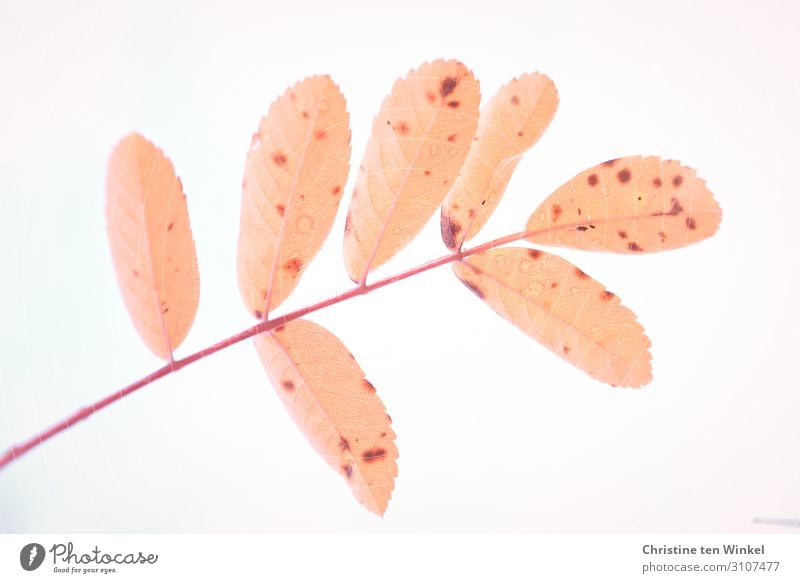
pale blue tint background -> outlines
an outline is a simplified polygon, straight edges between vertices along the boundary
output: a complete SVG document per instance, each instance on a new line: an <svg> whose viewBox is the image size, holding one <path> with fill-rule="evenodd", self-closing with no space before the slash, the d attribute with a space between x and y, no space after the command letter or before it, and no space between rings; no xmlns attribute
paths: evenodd
<svg viewBox="0 0 800 583"><path fill-rule="evenodd" d="M202 301L195 325L179 354L186 354L249 325L235 282L235 250L244 155L259 118L284 87L309 74L328 73L342 86L352 115L354 167L360 160L373 116L394 79L427 59L455 56L473 68L487 97L512 76L537 69L552 76L560 90L561 107L549 131L518 167L504 202L481 238L517 231L545 195L586 166L620 155L659 153L697 167L725 209L722 229L714 239L684 250L638 257L562 253L617 293L638 315L653 342L655 381L642 391L615 390L594 382L516 331L469 294L444 268L314 316L344 339L377 387L395 422L401 458L395 496L383 521L356 504L345 484L312 451L280 405L250 345L244 344L214 356L117 404L0 472L0 532L51 531L121 532L262 531L786 531L752 523L754 517L800 517L798 334L797 220L800 212L798 10L794 2L460 2L447 5L426 0L402 2L12 2L0 3L0 449L160 366L137 338L118 294L105 238L103 187L106 158L120 136L137 129L166 149L187 190L200 264ZM340 256L343 210L331 238L285 308L298 307L349 287ZM409 249L379 271L385 275L443 253L435 219Z"/></svg>

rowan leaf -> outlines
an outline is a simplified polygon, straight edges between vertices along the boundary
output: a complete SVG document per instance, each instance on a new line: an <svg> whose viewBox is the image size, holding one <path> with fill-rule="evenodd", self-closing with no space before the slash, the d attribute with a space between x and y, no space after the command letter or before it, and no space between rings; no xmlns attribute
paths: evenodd
<svg viewBox="0 0 800 583"><path fill-rule="evenodd" d="M329 465L343 477L359 502L372 512L383 516L388 504L397 474L395 435L391 427L391 420L375 390L350 352L336 336L318 324L300 318L254 338L262 363L278 395L307 439Z"/></svg>
<svg viewBox="0 0 800 583"><path fill-rule="evenodd" d="M527 221L526 231L537 233L527 238L535 243L589 250L622 253L648 253L683 247L709 237L715 233L721 221L721 209L701 178L697 177L695 171L673 160L661 160L656 156L640 157L636 156L611 160L583 171L551 194Z"/></svg>
<svg viewBox="0 0 800 583"><path fill-rule="evenodd" d="M348 174L350 153L350 131L345 99L333 81L328 76L314 76L298 82L273 103L253 136L245 168L237 261L238 281L242 298L248 310L260 319L286 299L296 286L303 272L321 247L333 224Z"/></svg>
<svg viewBox="0 0 800 583"><path fill-rule="evenodd" d="M531 73L510 81L486 104L480 114L477 131L460 174L444 202L441 213L441 227L442 237L447 247L453 250L460 248L463 242L474 237L485 224L500 202L512 174L523 154L537 142L554 116L558 105L558 95L555 85L547 76L539 73Z"/></svg>
<svg viewBox="0 0 800 583"><path fill-rule="evenodd" d="M464 65L456 61L437 60L423 65L395 83L391 93L383 102L380 113L374 118L371 135L358 175L345 226L344 255L347 271L352 280L358 283L365 281L368 273L390 259L418 234L443 200L462 166L476 129L480 96L478 82Z"/></svg>
<svg viewBox="0 0 800 583"><path fill-rule="evenodd" d="M632 311L621 305L619 298L581 270L562 258L534 249L514 247L494 249L473 255L454 265L454 271L461 281L500 315L559 356L598 380L616 386L639 387L651 381L650 342Z"/></svg>
<svg viewBox="0 0 800 583"><path fill-rule="evenodd" d="M106 208L108 235L114 267L124 302L135 327L147 346L159 357L168 359L186 336L195 318L199 300L199 277L195 247L190 226L186 199L180 179L176 177L172 164L162 151L140 134L132 133L121 140L114 149L110 158L106 180Z"/></svg>

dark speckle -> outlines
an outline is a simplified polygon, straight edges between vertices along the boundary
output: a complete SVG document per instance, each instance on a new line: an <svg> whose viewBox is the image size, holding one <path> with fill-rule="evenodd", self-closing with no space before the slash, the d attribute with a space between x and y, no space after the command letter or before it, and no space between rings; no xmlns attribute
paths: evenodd
<svg viewBox="0 0 800 583"><path fill-rule="evenodd" d="M680 186L681 185L683 181L683 177L680 175L676 175L673 179L672 183L676 188Z"/></svg>
<svg viewBox="0 0 800 583"><path fill-rule="evenodd" d="M563 345L562 349L565 355L568 355L570 351L570 347L566 345Z"/></svg>
<svg viewBox="0 0 800 583"><path fill-rule="evenodd" d="M628 236L626 231L622 230L620 230L619 229L618 234L621 239L627 239Z"/></svg>
<svg viewBox="0 0 800 583"><path fill-rule="evenodd" d="M617 173L617 177L620 182L623 183L627 183L631 178L631 174L630 170L626 168Z"/></svg>
<svg viewBox="0 0 800 583"><path fill-rule="evenodd" d="M662 182L660 178L659 177L655 177L652 182L655 187L658 188L662 186Z"/></svg>
<svg viewBox="0 0 800 583"><path fill-rule="evenodd" d="M666 235L664 231L659 231L658 234L662 243L665 241L666 237Z"/></svg>
<svg viewBox="0 0 800 583"><path fill-rule="evenodd" d="M589 229L590 228L584 225L580 225L576 227L576 230L583 232Z"/></svg>
<svg viewBox="0 0 800 583"><path fill-rule="evenodd" d="M512 105L519 105L520 101L517 95L513 95L510 101Z"/></svg>
<svg viewBox="0 0 800 583"><path fill-rule="evenodd" d="M558 204L553 204L551 207L551 220L554 224L558 219L562 213L562 207Z"/></svg>
<svg viewBox="0 0 800 583"><path fill-rule="evenodd" d="M581 279L588 279L589 277L588 275L579 268L576 267L574 271L576 276Z"/></svg>
<svg viewBox="0 0 800 583"><path fill-rule="evenodd" d="M258 319L260 319L263 317L263 313L259 310L255 310L254 312L254 316Z"/></svg>
<svg viewBox="0 0 800 583"><path fill-rule="evenodd" d="M632 251L639 252L644 250L635 242L630 242L628 245L628 249Z"/></svg>
<svg viewBox="0 0 800 583"><path fill-rule="evenodd" d="M168 224L167 231L171 231L173 229L174 225L172 222Z"/></svg>
<svg viewBox="0 0 800 583"><path fill-rule="evenodd" d="M373 448L363 452L362 458L365 462L370 463L378 461L386 456L386 450L382 448Z"/></svg>
<svg viewBox="0 0 800 583"><path fill-rule="evenodd" d="M275 152L272 157L273 161L276 165L281 167L285 165L287 161L287 159L286 155L281 152Z"/></svg>
<svg viewBox="0 0 800 583"><path fill-rule="evenodd" d="M282 387L287 391L293 391L295 388L295 384L290 380L286 380L282 381Z"/></svg>
<svg viewBox="0 0 800 583"><path fill-rule="evenodd" d="M528 254L532 259L536 260L540 258L542 254L542 252L536 249L528 249Z"/></svg>
<svg viewBox="0 0 800 583"><path fill-rule="evenodd" d="M453 77L447 77L441 81L440 88L440 95L444 98L451 94L455 89L458 83L458 79Z"/></svg>
<svg viewBox="0 0 800 583"><path fill-rule="evenodd" d="M598 184L599 180L597 174L592 173L594 174L589 175L587 179L588 184L591 186L595 186Z"/></svg>
<svg viewBox="0 0 800 583"><path fill-rule="evenodd" d="M453 109L459 108L460 104L460 101L456 100L452 100L448 102L447 101L447 106Z"/></svg>
<svg viewBox="0 0 800 583"><path fill-rule="evenodd" d="M347 463L342 465L342 469L347 478L351 478L353 471L351 463Z"/></svg>
<svg viewBox="0 0 800 583"><path fill-rule="evenodd" d="M345 233L349 233L350 232L352 228L351 221L351 214L349 211L347 215L346 214L346 219L344 229Z"/></svg>
<svg viewBox="0 0 800 583"><path fill-rule="evenodd" d="M614 293L607 290L604 290L601 294L601 299L604 301L609 301L616 296Z"/></svg>
<svg viewBox="0 0 800 583"><path fill-rule="evenodd" d="M298 274L303 265L303 261L298 258L294 258L289 260L284 263L283 268L288 271L293 271Z"/></svg>
<svg viewBox="0 0 800 583"><path fill-rule="evenodd" d="M350 449L349 441L344 437L340 435L340 438L339 447L343 452L345 451L349 451Z"/></svg>
<svg viewBox="0 0 800 583"><path fill-rule="evenodd" d="M652 213L652 216L665 216L663 215L671 216L675 216L679 214L684 210L677 198L671 198L671 206L670 210L666 212L662 212Z"/></svg>
<svg viewBox="0 0 800 583"><path fill-rule="evenodd" d="M450 218L449 215L443 213L441 216L441 233L446 246L450 249L455 249L457 245L456 240L457 235L461 232L462 228L460 224Z"/></svg>
<svg viewBox="0 0 800 583"><path fill-rule="evenodd" d="M687 217L686 222L687 228L691 230L697 229L696 228L696 221L691 217Z"/></svg>

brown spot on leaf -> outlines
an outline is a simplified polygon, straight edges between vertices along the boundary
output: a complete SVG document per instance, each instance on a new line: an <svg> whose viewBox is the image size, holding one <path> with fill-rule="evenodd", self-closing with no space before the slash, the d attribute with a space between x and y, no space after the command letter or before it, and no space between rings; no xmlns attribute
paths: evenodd
<svg viewBox="0 0 800 583"><path fill-rule="evenodd" d="M281 204L278 204L274 206L279 215L282 217L285 215L285 205Z"/></svg>
<svg viewBox="0 0 800 583"><path fill-rule="evenodd" d="M520 101L517 95L513 95L510 101L512 105L519 105Z"/></svg>
<svg viewBox="0 0 800 583"><path fill-rule="evenodd" d="M377 392L374 386L369 380L365 379L363 379L362 383L367 390L372 393L373 393Z"/></svg>
<svg viewBox="0 0 800 583"><path fill-rule="evenodd" d="M410 129L408 125L405 121L400 121L396 126L396 131L402 135L407 135L410 133Z"/></svg>
<svg viewBox="0 0 800 583"><path fill-rule="evenodd" d="M517 134L518 137L522 137L524 136L524 132L522 131L518 131Z"/></svg>
<svg viewBox="0 0 800 583"><path fill-rule="evenodd" d="M476 209L472 208L470 208L468 212L468 217L471 219L475 217L476 213Z"/></svg>
<svg viewBox="0 0 800 583"><path fill-rule="evenodd" d="M558 219L562 213L562 207L558 204L553 204L551 207L551 220L554 224Z"/></svg>
<svg viewBox="0 0 800 583"><path fill-rule="evenodd" d="M682 175L676 175L673 179L672 183L676 188L680 186L682 184L683 180L683 179Z"/></svg>
<svg viewBox="0 0 800 583"><path fill-rule="evenodd" d="M305 119L309 119L309 117L310 117L308 112L304 110L303 112L302 110L302 117Z"/></svg>
<svg viewBox="0 0 800 583"><path fill-rule="evenodd" d="M627 183L631 178L631 174L630 170L626 168L617 173L617 177L620 182L623 183Z"/></svg>
<svg viewBox="0 0 800 583"><path fill-rule="evenodd" d="M426 176L430 176L431 174L431 170L426 169L423 173Z"/></svg>
<svg viewBox="0 0 800 583"><path fill-rule="evenodd" d="M453 142L455 142L457 138L457 136L456 134L452 134L448 136L447 140L452 143Z"/></svg>
<svg viewBox="0 0 800 583"><path fill-rule="evenodd" d="M446 97L452 93L455 89L458 83L458 79L454 77L447 77L441 81L440 88L440 94L442 98Z"/></svg>
<svg viewBox="0 0 800 583"><path fill-rule="evenodd" d="M426 97L429 103L434 103L436 99L436 95L431 92L427 92L426 95Z"/></svg>
<svg viewBox="0 0 800 583"><path fill-rule="evenodd" d="M348 479L352 476L353 471L352 466L350 463L346 463L341 466L344 473Z"/></svg>
<svg viewBox="0 0 800 583"><path fill-rule="evenodd" d="M362 454L362 458L365 462L370 463L378 461L386 456L386 450L382 448L371 448L373 449L365 450Z"/></svg>
<svg viewBox="0 0 800 583"><path fill-rule="evenodd" d="M618 234L621 239L627 239L628 236L626 231L622 230L620 230L619 229Z"/></svg>
<svg viewBox="0 0 800 583"><path fill-rule="evenodd" d="M339 195L340 194L342 190L341 186L335 186L332 190L332 195L335 196Z"/></svg>
<svg viewBox="0 0 800 583"><path fill-rule="evenodd" d="M569 354L570 351L570 347L566 345L563 345L562 349L565 355Z"/></svg>
<svg viewBox="0 0 800 583"><path fill-rule="evenodd" d="M660 178L659 177L655 177L652 182L655 187L658 188L662 186L662 182Z"/></svg>
<svg viewBox="0 0 800 583"><path fill-rule="evenodd" d="M485 298L484 292L476 285L466 280L461 280L464 285L473 293L481 299Z"/></svg>
<svg viewBox="0 0 800 583"><path fill-rule="evenodd" d="M349 441L344 437L340 435L340 438L339 447L343 452L345 451L349 451L350 449Z"/></svg>
<svg viewBox="0 0 800 583"><path fill-rule="evenodd" d="M167 231L171 231L173 229L174 225L172 222L168 224Z"/></svg>
<svg viewBox="0 0 800 583"><path fill-rule="evenodd" d="M285 165L287 161L287 158L285 154L281 152L275 152L272 157L273 161L277 166L281 167Z"/></svg>
<svg viewBox="0 0 800 583"><path fill-rule="evenodd" d="M285 325L280 325L275 328L274 331L279 333L284 331L285 329Z"/></svg>
<svg viewBox="0 0 800 583"><path fill-rule="evenodd" d="M284 263L283 268L288 271L293 271L297 273L302 269L303 263L301 259L297 258L293 258L288 260Z"/></svg>
<svg viewBox="0 0 800 583"><path fill-rule="evenodd" d="M687 217L686 222L687 228L691 230L697 229L696 228L696 221L691 217Z"/></svg>
<svg viewBox="0 0 800 583"><path fill-rule="evenodd" d="M587 179L588 184L591 186L595 186L598 184L599 180L597 174L592 173L594 174L589 175Z"/></svg>
<svg viewBox="0 0 800 583"><path fill-rule="evenodd" d="M295 388L295 384L290 380L286 380L282 381L282 387L287 391L293 391Z"/></svg>
<svg viewBox="0 0 800 583"><path fill-rule="evenodd" d="M610 167L614 165L616 163L618 159L610 159L612 160L608 160L602 163L602 165Z"/></svg>
<svg viewBox="0 0 800 583"><path fill-rule="evenodd" d="M660 238L661 242L664 242L666 238L666 235L664 231L659 231L658 234Z"/></svg>
<svg viewBox="0 0 800 583"><path fill-rule="evenodd" d="M639 252L644 250L635 242L630 242L628 245L628 249L632 251Z"/></svg>
<svg viewBox="0 0 800 583"><path fill-rule="evenodd" d="M576 231L577 230L581 232L585 231L589 229L589 227L582 225L580 225L576 227Z"/></svg>
<svg viewBox="0 0 800 583"><path fill-rule="evenodd" d="M666 212L662 212L652 213L652 216L665 216L663 215L671 216L675 216L679 214L684 210L677 198L671 198L671 206L670 210Z"/></svg>
<svg viewBox="0 0 800 583"><path fill-rule="evenodd" d="M453 109L460 107L460 101L456 100L452 100L448 102L447 101L447 106Z"/></svg>
<svg viewBox="0 0 800 583"><path fill-rule="evenodd" d="M132 272L132 273L134 277L138 277L139 276L139 272L138 271L134 269Z"/></svg>
<svg viewBox="0 0 800 583"><path fill-rule="evenodd" d="M616 296L614 293L607 290L604 290L601 294L601 299L604 301L609 301Z"/></svg>
<svg viewBox="0 0 800 583"><path fill-rule="evenodd" d="M317 140L324 140L327 136L327 132L324 130L317 130L319 131L315 132L314 137Z"/></svg>
<svg viewBox="0 0 800 583"><path fill-rule="evenodd" d="M260 319L263 317L263 313L259 310L255 310L254 312L254 316L258 319Z"/></svg>
<svg viewBox="0 0 800 583"><path fill-rule="evenodd" d="M456 241L456 237L462 229L461 225L449 217L449 215L442 213L441 218L441 231L444 242L449 249L455 249L457 245Z"/></svg>
<svg viewBox="0 0 800 583"><path fill-rule="evenodd" d="M583 279L588 279L589 277L588 275L579 268L575 266L575 274L578 278Z"/></svg>
<svg viewBox="0 0 800 583"><path fill-rule="evenodd" d="M542 254L543 253L539 250L535 249L528 249L528 254L531 258L535 260L539 259Z"/></svg>
<svg viewBox="0 0 800 583"><path fill-rule="evenodd" d="M552 282L550 286L552 290L558 287L559 285L559 283L557 282Z"/></svg>
<svg viewBox="0 0 800 583"><path fill-rule="evenodd" d="M350 232L352 228L351 221L351 214L349 211L347 215L346 214L346 219L344 229L345 233L349 233Z"/></svg>

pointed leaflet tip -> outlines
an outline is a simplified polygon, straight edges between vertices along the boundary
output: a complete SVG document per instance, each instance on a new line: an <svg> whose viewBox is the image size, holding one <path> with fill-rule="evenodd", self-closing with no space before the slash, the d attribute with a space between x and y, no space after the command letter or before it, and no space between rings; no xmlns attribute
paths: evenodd
<svg viewBox="0 0 800 583"><path fill-rule="evenodd" d="M480 96L479 83L465 66L457 61L438 60L421 66L396 82L373 122L372 133L359 169L344 234L344 258L348 274L356 283L365 281L368 273L393 257L418 234L440 204L456 178L465 158L476 129Z"/></svg>
<svg viewBox="0 0 800 583"><path fill-rule="evenodd" d="M332 468L342 476L359 502L369 510L382 516L388 506L397 473L395 435L391 427L391 421L375 389L349 351L337 337L323 327L306 320L293 320L283 327L256 337L254 342L263 365L279 397L311 444Z"/></svg>
<svg viewBox="0 0 800 583"><path fill-rule="evenodd" d="M349 168L350 146L349 116L344 96L329 76L313 76L298 82L273 103L254 136L248 152L242 191L242 205L237 260L237 268L240 293L249 312L264 317L293 291L304 271L321 247L329 233L341 200Z"/></svg>
<svg viewBox="0 0 800 583"><path fill-rule="evenodd" d="M195 248L190 225L186 200L180 179L176 177L172 164L160 149L138 133L132 133L121 140L115 147L109 160L106 181L106 209L109 242L118 283L127 309L139 334L150 349L160 358L171 359L173 350L183 341L192 325L199 303L199 277Z"/></svg>

